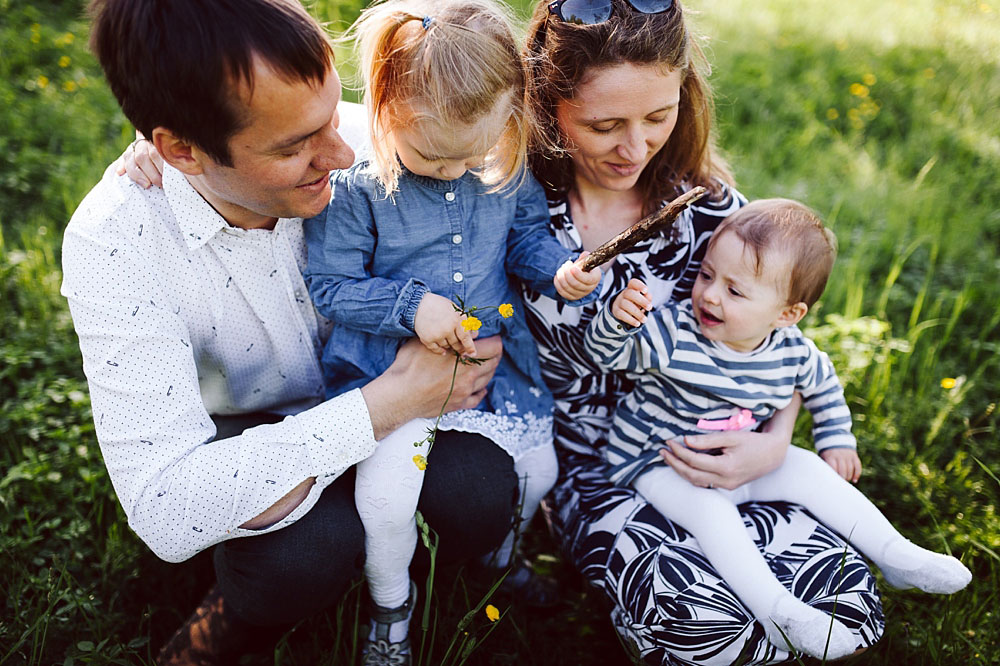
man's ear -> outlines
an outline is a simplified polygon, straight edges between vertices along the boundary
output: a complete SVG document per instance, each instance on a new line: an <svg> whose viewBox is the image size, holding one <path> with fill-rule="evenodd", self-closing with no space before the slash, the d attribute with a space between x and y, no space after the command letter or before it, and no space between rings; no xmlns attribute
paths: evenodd
<svg viewBox="0 0 1000 666"><path fill-rule="evenodd" d="M203 162L206 158L205 154L192 144L179 137L169 130L163 127L157 127L153 130L151 140L157 150L166 162L186 175L195 176L201 175L204 171Z"/></svg>
<svg viewBox="0 0 1000 666"><path fill-rule="evenodd" d="M785 306L780 314L776 322L776 327L786 327L796 324L807 314L809 307L803 301Z"/></svg>

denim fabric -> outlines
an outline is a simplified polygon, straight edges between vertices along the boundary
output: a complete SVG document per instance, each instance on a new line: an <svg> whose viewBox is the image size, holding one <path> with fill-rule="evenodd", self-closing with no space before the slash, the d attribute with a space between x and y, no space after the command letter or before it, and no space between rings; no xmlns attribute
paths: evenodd
<svg viewBox="0 0 1000 666"><path fill-rule="evenodd" d="M319 312L333 321L334 327L323 353L322 362L329 396L363 385L389 367L401 342L414 335L413 318L420 300L428 291L472 307L514 303L515 317L504 320L494 310L483 313L480 337L503 334L504 355L482 409L494 412L551 417L551 398L540 374L536 349L527 327L519 295L512 288L507 271L549 296L558 299L551 280L559 266L576 255L560 245L548 230L548 210L542 187L529 175L514 192L491 193L472 171L451 182L422 177L403 170L398 190L389 198L361 164L332 175L333 200L322 214L304 223L309 257L305 278L312 298ZM572 303L578 306L594 297Z"/></svg>

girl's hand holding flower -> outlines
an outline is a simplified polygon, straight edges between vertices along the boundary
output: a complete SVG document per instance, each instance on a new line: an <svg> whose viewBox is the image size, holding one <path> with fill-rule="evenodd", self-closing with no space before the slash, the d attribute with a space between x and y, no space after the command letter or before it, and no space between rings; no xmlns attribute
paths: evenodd
<svg viewBox="0 0 1000 666"><path fill-rule="evenodd" d="M652 308L652 303L646 286L640 279L632 278L624 290L614 300L611 311L613 316L622 323L633 327L641 326L646 320L647 314Z"/></svg>
<svg viewBox="0 0 1000 666"><path fill-rule="evenodd" d="M456 310L454 304L447 298L428 292L421 300L414 318L414 330L417 336L430 351L443 355L450 350L462 356L475 356L476 348L473 341L476 327L463 325L464 315Z"/></svg>
<svg viewBox="0 0 1000 666"><path fill-rule="evenodd" d="M600 283L602 275L600 268L595 268L589 271L585 271L582 266L589 253L584 251L576 261L572 262L568 261L559 268L553 281L556 290L561 297L567 300L577 300L591 293Z"/></svg>

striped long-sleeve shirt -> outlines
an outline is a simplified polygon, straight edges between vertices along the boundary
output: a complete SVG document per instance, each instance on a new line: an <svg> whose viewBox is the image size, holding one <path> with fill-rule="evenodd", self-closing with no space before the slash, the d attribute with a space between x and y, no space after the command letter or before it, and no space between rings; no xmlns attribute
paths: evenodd
<svg viewBox="0 0 1000 666"><path fill-rule="evenodd" d="M657 452L666 441L686 435L710 432L697 426L698 420L725 420L741 409L749 410L757 422L764 422L790 403L797 390L813 418L813 431L816 450L857 447L851 431L851 416L831 361L795 326L776 329L758 349L743 354L702 336L688 300L653 310L644 326L634 329L618 322L610 312L610 301L592 321L585 337L585 349L598 362L613 370L624 370L634 375L635 387L617 406L605 456L611 467L610 477L617 483L627 485L650 464L662 462Z"/></svg>

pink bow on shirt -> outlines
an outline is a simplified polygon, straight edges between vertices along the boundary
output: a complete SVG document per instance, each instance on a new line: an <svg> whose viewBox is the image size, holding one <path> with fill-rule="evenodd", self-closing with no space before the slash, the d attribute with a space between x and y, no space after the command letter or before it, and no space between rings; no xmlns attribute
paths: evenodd
<svg viewBox="0 0 1000 666"><path fill-rule="evenodd" d="M757 423L751 411L747 409L742 409L727 419L715 420L700 419L697 423L697 427L704 430L715 431L733 431L742 430Z"/></svg>

